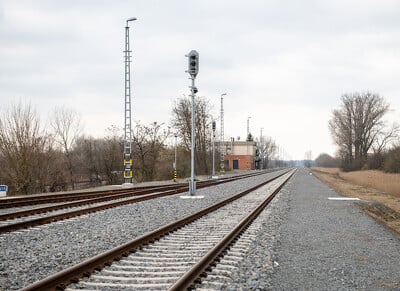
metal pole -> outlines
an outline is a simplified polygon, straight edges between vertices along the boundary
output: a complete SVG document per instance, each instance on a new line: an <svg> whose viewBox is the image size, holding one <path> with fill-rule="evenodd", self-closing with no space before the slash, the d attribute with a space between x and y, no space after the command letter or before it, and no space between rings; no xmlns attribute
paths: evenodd
<svg viewBox="0 0 400 291"><path fill-rule="evenodd" d="M249 121L251 117L248 117L247 120L247 132L246 141L247 141L249 136L250 130Z"/></svg>
<svg viewBox="0 0 400 291"><path fill-rule="evenodd" d="M192 92L191 97L192 102L191 123L191 176L189 194L191 195L195 195L196 191L194 167L195 167L195 92L194 94L195 88L195 78L191 76L192 84L191 88Z"/></svg>
<svg viewBox="0 0 400 291"><path fill-rule="evenodd" d="M215 122L213 119L212 124L213 124L212 133L212 173L211 175L212 177L215 176Z"/></svg>
<svg viewBox="0 0 400 291"><path fill-rule="evenodd" d="M136 18L131 18L126 21L125 34L125 88L125 113L124 146L124 183L131 184L132 182L132 171L133 167L132 156L132 143L131 120L131 95L130 72L130 65L131 59L129 43L129 29L128 22L136 20Z"/></svg>
<svg viewBox="0 0 400 291"><path fill-rule="evenodd" d="M192 103L191 122L191 178L189 182L189 195L195 195L196 190L195 173L194 175L195 169L195 94L197 93L197 89L195 86L195 78L198 73L199 69L199 55L197 51L193 50L187 55L188 59L188 72L191 77L191 99Z"/></svg>
<svg viewBox="0 0 400 291"><path fill-rule="evenodd" d="M278 169L280 166L280 147L278 144Z"/></svg>
<svg viewBox="0 0 400 291"><path fill-rule="evenodd" d="M173 167L174 168L173 179L174 182L177 182L177 136L175 133L175 155Z"/></svg>
<svg viewBox="0 0 400 291"><path fill-rule="evenodd" d="M227 95L227 93L223 93L222 95L221 93L221 111L220 115L221 123L221 129L220 148L220 172L223 173L224 173L224 149L225 151L224 144L224 117L223 100L223 96Z"/></svg>
<svg viewBox="0 0 400 291"><path fill-rule="evenodd" d="M260 170L264 169L263 168L264 160L264 152L263 135L263 128L261 128L260 133L260 152L259 150L260 158Z"/></svg>
<svg viewBox="0 0 400 291"><path fill-rule="evenodd" d="M248 156L249 154L249 144L248 146L249 139L249 135L250 131L249 126L249 121L251 117L248 117L247 120L247 129L246 144L246 151Z"/></svg>

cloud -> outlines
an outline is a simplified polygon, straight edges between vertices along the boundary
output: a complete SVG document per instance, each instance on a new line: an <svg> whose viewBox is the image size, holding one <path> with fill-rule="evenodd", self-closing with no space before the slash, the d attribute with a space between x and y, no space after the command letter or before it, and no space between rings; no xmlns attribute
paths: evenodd
<svg viewBox="0 0 400 291"><path fill-rule="evenodd" d="M131 29L133 118L144 123L169 121L173 100L189 92L186 53L195 48L200 54L200 71L196 82L200 95L208 98L213 106L213 115L219 115L220 94L226 92L226 133L233 136L245 136L247 116L251 116L252 131L259 133L261 127L291 153L293 158L303 158L305 151L312 150L315 156L321 151L330 153L334 151L327 127L331 110L339 105L341 94L356 91L370 90L384 95L398 115L400 108L398 81L400 41L400 6L397 1L303 1L253 0L245 2L219 1L188 2L183 0L163 1L45 1L6 1L0 2L0 98L4 104L22 97L32 101L45 117L55 106L64 105L72 107L81 112L88 132L101 135L106 127L123 122L124 74L123 52L124 48L125 19L134 15L139 19L130 24Z"/></svg>

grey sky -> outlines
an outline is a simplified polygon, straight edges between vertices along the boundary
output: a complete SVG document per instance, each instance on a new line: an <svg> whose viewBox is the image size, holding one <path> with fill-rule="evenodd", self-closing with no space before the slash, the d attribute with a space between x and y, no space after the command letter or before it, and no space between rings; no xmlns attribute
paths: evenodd
<svg viewBox="0 0 400 291"><path fill-rule="evenodd" d="M258 137L262 126L264 134L270 136L285 149L289 157L303 160L306 150L312 150L314 158L323 151L334 155L335 149L327 127L332 109L338 108L342 93L371 90L384 96L394 110L387 118L400 121L400 17L400 1L154 1L42 1L0 0L0 99L2 108L19 101L29 102L38 109L44 122L52 108L62 105L76 109L83 117L86 134L102 136L106 128L112 125L123 126L124 74L123 56L125 19L134 16L139 19L131 24L133 118L147 124L154 121L169 123L173 101L190 91L185 54L194 48L200 53L200 71L197 78L198 93L211 101L214 116L219 115L220 93L228 92L224 100L226 137L245 137L247 116L251 116L250 125L251 132Z"/></svg>

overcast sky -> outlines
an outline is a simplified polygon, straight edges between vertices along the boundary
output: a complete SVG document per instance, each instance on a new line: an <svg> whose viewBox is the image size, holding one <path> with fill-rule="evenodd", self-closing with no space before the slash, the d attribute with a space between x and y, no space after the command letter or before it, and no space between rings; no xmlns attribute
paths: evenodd
<svg viewBox="0 0 400 291"><path fill-rule="evenodd" d="M225 119L225 138L236 137L246 138L247 119L250 115L250 131L258 138L263 127L263 135L271 136L284 150L287 158L303 159L306 151L311 150L314 158L323 152L333 155L336 150L327 127L332 110L339 107L341 94L367 90L381 94L390 104L392 110L387 119L400 121L400 1L345 0L321 1L250 0L244 1L86 1L2 0L0 4L0 110L18 102L30 102L38 111L45 123L51 110L58 106L72 108L81 114L85 133L96 137L104 135L106 128L112 125L124 127L124 29L126 19L133 16L139 19L130 24L132 58L132 118L146 124L156 121L170 124L173 102L189 92L190 80L185 72L187 65L185 54L194 49L200 53L200 69L196 82L200 95L210 100L213 115L218 118L220 107L220 94L227 92L224 99Z"/></svg>

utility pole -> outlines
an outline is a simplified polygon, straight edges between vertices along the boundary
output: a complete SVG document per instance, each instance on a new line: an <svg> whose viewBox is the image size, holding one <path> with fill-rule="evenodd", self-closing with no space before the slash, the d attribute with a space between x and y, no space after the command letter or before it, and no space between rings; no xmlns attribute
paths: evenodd
<svg viewBox="0 0 400 291"><path fill-rule="evenodd" d="M249 122L251 118L252 117L248 117L247 120L247 133L246 140L247 142L249 137L250 131L250 122Z"/></svg>
<svg viewBox="0 0 400 291"><path fill-rule="evenodd" d="M250 129L249 122L251 117L248 117L247 120L247 135L245 141L246 139L246 149L247 155L251 154L249 152L249 146L248 142L250 141L249 139Z"/></svg>
<svg viewBox="0 0 400 291"><path fill-rule="evenodd" d="M124 184L128 186L132 185L132 171L133 167L132 156L132 143L131 120L131 90L130 75L131 51L129 45L129 27L128 25L130 21L134 21L136 20L135 16L126 20L125 35L125 51L124 49L125 57L125 116L124 139Z"/></svg>

